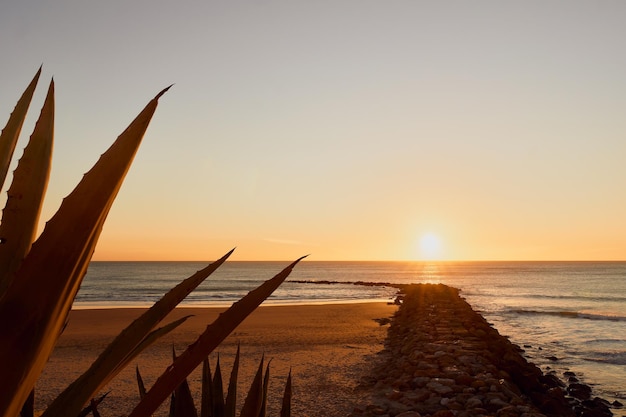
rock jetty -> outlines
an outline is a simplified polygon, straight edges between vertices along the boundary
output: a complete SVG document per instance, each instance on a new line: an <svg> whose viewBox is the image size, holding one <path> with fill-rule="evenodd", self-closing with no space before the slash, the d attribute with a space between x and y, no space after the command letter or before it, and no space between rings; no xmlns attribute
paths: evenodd
<svg viewBox="0 0 626 417"><path fill-rule="evenodd" d="M385 348L379 363L363 383L368 396L355 407L349 417L473 417L484 416L507 417L591 417L612 415L608 409L586 408L568 396L562 381L552 375L544 375L539 368L525 359L521 348L502 336L460 296L458 289L439 284L417 284L402 287L403 295L399 301L400 307L391 321Z"/></svg>

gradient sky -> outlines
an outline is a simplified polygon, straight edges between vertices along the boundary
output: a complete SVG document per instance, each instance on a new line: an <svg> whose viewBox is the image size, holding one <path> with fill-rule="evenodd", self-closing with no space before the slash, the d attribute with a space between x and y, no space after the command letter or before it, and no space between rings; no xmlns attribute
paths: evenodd
<svg viewBox="0 0 626 417"><path fill-rule="evenodd" d="M84 0L47 2L24 0L0 4L0 123L3 127L19 95L43 62L43 75L15 156L20 157L40 109L50 77L55 78L57 107L54 162L42 222L49 218L82 176L143 107L162 87L176 83L162 100L130 172L105 225L94 260L212 260L236 246L235 260L289 260L310 252L310 260L409 260L431 256L459 260L625 260L626 248L626 1L312 1L96 1ZM420 247L420 241L439 243L440 251Z"/></svg>

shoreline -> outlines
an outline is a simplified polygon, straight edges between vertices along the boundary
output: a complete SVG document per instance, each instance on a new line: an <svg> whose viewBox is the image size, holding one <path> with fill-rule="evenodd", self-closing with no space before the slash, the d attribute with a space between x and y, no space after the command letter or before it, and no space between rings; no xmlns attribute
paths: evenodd
<svg viewBox="0 0 626 417"><path fill-rule="evenodd" d="M301 301L291 300L266 300L258 308L281 306L307 306L355 304L360 304L393 303L393 299L389 298L352 298L350 299L338 299L306 300ZM91 303L81 302L72 306L72 310L93 310L136 309L145 310L151 307L154 303L141 303L129 304L121 301L119 304L111 303ZM185 303L184 301L175 308L185 309L203 308L212 309L210 308L223 309L229 307L238 300L219 302L207 302Z"/></svg>
<svg viewBox="0 0 626 417"><path fill-rule="evenodd" d="M241 344L242 357L239 390L246 392L261 357L272 360L268 413L276 413L289 369L293 372L293 416L338 416L367 417L377 415L394 416L419 411L421 416L480 416L498 412L501 416L568 416L577 407L608 409L601 399L586 397L576 398L558 378L544 374L523 356L523 350L503 336L464 300L457 289L440 284L417 284L402 287L401 303L357 303L262 305L235 330L218 349L224 376L229 374L237 345ZM113 337L145 309L132 308L72 309L68 326L59 341L37 387L36 408L40 410L66 385L86 369ZM169 364L173 346L179 354L226 307L205 307L183 306L172 312L164 323L192 314L186 323L148 349L114 380L107 403L100 408L104 415L122 416L130 411L138 398L133 366L138 365L148 387ZM198 399L200 374L196 371L188 378L193 392ZM155 416L167 415L167 409L162 408ZM214 368L217 353L209 357ZM435 414L453 410L453 414Z"/></svg>

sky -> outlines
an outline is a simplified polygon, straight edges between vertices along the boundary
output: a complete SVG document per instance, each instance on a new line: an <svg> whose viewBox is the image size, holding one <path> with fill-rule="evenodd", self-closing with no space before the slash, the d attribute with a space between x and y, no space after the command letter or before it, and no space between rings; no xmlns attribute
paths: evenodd
<svg viewBox="0 0 626 417"><path fill-rule="evenodd" d="M212 260L236 246L234 260L292 260L308 253L311 260L626 260L626 1L368 1L256 1L62 0L51 2L23 0L0 3L0 123L3 127L18 98L41 64L44 70L14 158L19 159L31 133L50 79L54 77L56 92L55 146L52 171L41 222L48 220L85 173L153 96L171 83L175 86L162 98L133 165L109 215L93 258L97 260ZM2 207L9 181L2 190Z"/></svg>

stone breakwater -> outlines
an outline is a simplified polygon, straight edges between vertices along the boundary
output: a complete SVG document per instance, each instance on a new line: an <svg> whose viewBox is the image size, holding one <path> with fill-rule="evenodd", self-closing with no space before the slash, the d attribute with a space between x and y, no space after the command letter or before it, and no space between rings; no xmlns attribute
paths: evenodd
<svg viewBox="0 0 626 417"><path fill-rule="evenodd" d="M444 285L418 284L403 287L400 307L392 319L380 364L373 368L371 374L363 383L368 394L364 402L355 407L349 417L466 417L485 416L508 417L565 417L576 416L591 417L612 415L607 407L585 406L579 401L567 396L562 382L552 375L544 375L540 369L522 356L522 349L501 335L459 295L459 290Z"/></svg>

